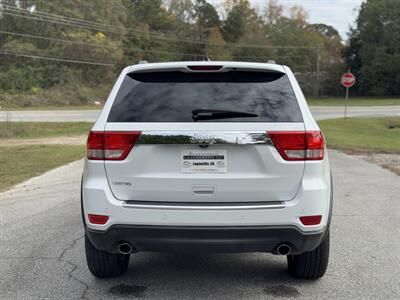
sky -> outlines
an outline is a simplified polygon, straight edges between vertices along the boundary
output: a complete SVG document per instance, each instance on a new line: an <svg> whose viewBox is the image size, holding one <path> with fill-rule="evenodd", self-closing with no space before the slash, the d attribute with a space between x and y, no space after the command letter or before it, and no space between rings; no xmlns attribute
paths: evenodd
<svg viewBox="0 0 400 300"><path fill-rule="evenodd" d="M301 5L309 13L309 23L323 23L331 25L337 29L344 40L346 40L350 25L353 25L358 13L358 11L363 0L278 0L283 5L294 5L292 4ZM254 0L251 2L259 2Z"/></svg>
<svg viewBox="0 0 400 300"><path fill-rule="evenodd" d="M365 0L278 0L278 3L284 6L300 5L308 12L309 18L309 23L322 23L330 25L336 28L339 32L343 40L347 40L350 25L353 25L358 13L361 3ZM268 0L250 0L253 6L263 7ZM211 0L210 2L217 5L222 3L222 0Z"/></svg>

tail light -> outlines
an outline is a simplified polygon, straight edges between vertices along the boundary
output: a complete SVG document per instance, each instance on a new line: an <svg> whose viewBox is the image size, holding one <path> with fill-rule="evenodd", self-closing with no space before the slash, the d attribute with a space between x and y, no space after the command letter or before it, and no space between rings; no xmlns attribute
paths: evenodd
<svg viewBox="0 0 400 300"><path fill-rule="evenodd" d="M91 160L124 160L127 156L131 150L141 133L140 131L126 132L112 132L104 131L106 132L91 131L88 137L87 144L87 158Z"/></svg>
<svg viewBox="0 0 400 300"><path fill-rule="evenodd" d="M93 224L103 225L108 221L109 217L104 215L100 215L88 214L88 218L90 223Z"/></svg>
<svg viewBox="0 0 400 300"><path fill-rule="evenodd" d="M290 161L315 160L322 160L324 157L324 152L325 142L322 133L319 131L308 131L304 132L268 132L268 135L271 139L273 143L283 159Z"/></svg>
<svg viewBox="0 0 400 300"><path fill-rule="evenodd" d="M316 225L320 224L322 217L321 215L314 215L312 216L303 216L299 218L302 224L306 226Z"/></svg>
<svg viewBox="0 0 400 300"><path fill-rule="evenodd" d="M188 66L189 69L193 71L216 71L220 70L223 66L209 65L191 65L193 66Z"/></svg>

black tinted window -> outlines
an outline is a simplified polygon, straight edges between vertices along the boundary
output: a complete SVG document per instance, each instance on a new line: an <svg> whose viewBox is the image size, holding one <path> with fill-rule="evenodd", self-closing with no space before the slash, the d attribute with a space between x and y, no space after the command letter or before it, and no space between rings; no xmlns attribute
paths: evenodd
<svg viewBox="0 0 400 300"><path fill-rule="evenodd" d="M127 75L122 84L111 109L107 122L193 122L193 110L218 110L248 113L248 117L232 117L220 119L198 120L199 122L302 122L302 116L294 92L286 75L279 73L232 71L223 73L195 73L173 72L135 73Z"/></svg>

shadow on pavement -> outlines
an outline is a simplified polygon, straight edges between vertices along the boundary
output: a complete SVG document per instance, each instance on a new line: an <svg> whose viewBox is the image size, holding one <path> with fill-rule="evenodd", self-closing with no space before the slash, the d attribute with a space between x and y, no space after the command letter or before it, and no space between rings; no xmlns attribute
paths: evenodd
<svg viewBox="0 0 400 300"><path fill-rule="evenodd" d="M287 274L286 257L267 254L173 254L147 253L140 253L131 256L131 261L127 272L123 277L116 279L94 279L92 291L101 285L101 289L109 296L120 297L177 298L245 298L257 297L264 298L269 296L290 298L302 296L297 287L304 285L314 285L313 281L295 280Z"/></svg>

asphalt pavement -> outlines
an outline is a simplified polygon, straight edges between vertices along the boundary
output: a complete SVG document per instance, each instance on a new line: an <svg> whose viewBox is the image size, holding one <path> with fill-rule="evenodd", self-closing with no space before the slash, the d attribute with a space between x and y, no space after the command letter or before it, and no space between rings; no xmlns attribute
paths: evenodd
<svg viewBox="0 0 400 300"><path fill-rule="evenodd" d="M281 298L316 299L398 299L400 294L400 197L400 177L376 165L332 150L330 156L334 180L334 204L331 234L331 253L329 266L325 277L317 281L295 280L286 273L286 258L269 254L232 254L184 255L144 253L132 255L128 271L123 277L115 279L96 279L88 271L85 260L79 198L80 179L82 170L82 161L75 162L48 172L0 194L1 229L0 256L0 299L105 299L128 298L161 299L263 299Z"/></svg>
<svg viewBox="0 0 400 300"><path fill-rule="evenodd" d="M8 121L51 122L95 122L100 111L98 110L45 110L41 111L39 110L29 111L27 110L11 111L0 110L0 122ZM400 106L353 106L348 108L348 117L369 116L400 116ZM316 106L310 108L316 120L338 118L343 117L344 113L344 107L332 106Z"/></svg>

